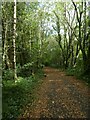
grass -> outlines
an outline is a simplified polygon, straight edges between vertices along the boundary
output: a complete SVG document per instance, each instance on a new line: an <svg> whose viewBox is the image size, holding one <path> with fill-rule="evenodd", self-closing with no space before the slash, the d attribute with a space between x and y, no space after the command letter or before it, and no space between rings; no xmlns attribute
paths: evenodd
<svg viewBox="0 0 90 120"><path fill-rule="evenodd" d="M3 113L2 117L3 115L3 120L13 119L13 120L17 118L20 114L21 113L25 112L23 111L23 107L29 103L30 105L36 98L36 97L34 93L35 90L41 82L40 78L44 75L43 74L40 70L40 72L37 72L39 73L33 76L27 77L26 78L18 77L17 81L15 82L12 80L6 80L8 81L4 80L3 83L3 87L2 91L3 89L2 95L3 93L3 98L2 101L3 99L2 107Z"/></svg>

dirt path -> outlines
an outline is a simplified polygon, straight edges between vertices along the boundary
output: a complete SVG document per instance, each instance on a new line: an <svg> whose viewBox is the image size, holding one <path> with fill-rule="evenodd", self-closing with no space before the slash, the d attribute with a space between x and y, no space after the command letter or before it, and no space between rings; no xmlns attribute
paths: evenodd
<svg viewBox="0 0 90 120"><path fill-rule="evenodd" d="M33 103L32 107L31 107L28 105L26 106L24 114L23 113L22 118L41 118L39 119L46 118L58 118L56 119L63 118L88 118L90 114L89 101L90 95L88 90L90 90L82 81L77 80L73 77L69 76L66 76L64 72L60 72L60 71L56 69L46 67L44 70L47 76L44 79L42 84L38 90L36 94L38 99Z"/></svg>

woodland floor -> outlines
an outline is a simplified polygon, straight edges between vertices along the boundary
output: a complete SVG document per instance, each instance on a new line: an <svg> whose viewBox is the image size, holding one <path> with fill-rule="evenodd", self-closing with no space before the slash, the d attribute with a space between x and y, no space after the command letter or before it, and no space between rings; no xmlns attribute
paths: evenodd
<svg viewBox="0 0 90 120"><path fill-rule="evenodd" d="M23 118L39 118L41 119L46 118L50 118L54 119L54 118L58 119L63 118L85 118L83 119L88 118L90 119L90 107L89 103L90 97L89 90L90 90L86 84L82 81L78 80L74 77L73 76L69 76L65 75L65 73L57 69L52 68L48 67L46 67L45 69L44 67L45 74L46 72L46 77L44 77L43 82L39 87L36 92L36 95L38 99L31 105L28 104L25 108L24 113L20 116L19 120L20 120Z"/></svg>

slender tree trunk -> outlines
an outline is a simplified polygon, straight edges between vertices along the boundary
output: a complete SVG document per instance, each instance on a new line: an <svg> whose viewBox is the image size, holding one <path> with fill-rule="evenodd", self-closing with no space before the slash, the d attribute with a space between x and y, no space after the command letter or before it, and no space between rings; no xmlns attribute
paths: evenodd
<svg viewBox="0 0 90 120"><path fill-rule="evenodd" d="M86 39L88 41L88 49L87 49L87 59L86 59L86 62L85 62L86 64L85 63L86 67L85 67L85 73L84 74L90 75L90 30L88 31L88 36L85 35L84 37L84 39ZM88 18L89 20L88 20L88 27L90 27L90 10L88 10ZM85 15L86 15L86 3L85 3ZM90 1L88 2L88 7L90 7ZM86 21L86 19L84 19ZM84 29L86 30L85 28ZM86 26L85 26L86 27Z"/></svg>
<svg viewBox="0 0 90 120"><path fill-rule="evenodd" d="M7 39L6 41L7 33L7 25L6 23L5 28L4 40L3 45L3 57L2 55L3 59L3 69L5 69L5 56L7 55L6 50L7 52L7 44L6 46Z"/></svg>
<svg viewBox="0 0 90 120"><path fill-rule="evenodd" d="M77 57L79 53L80 49L79 50L79 45L77 43L76 49L76 53L74 59L74 66L76 63Z"/></svg>
<svg viewBox="0 0 90 120"><path fill-rule="evenodd" d="M13 36L13 53L14 51L13 55L14 59L13 57L13 69L14 71L13 70L14 74L14 79L18 78L17 77L16 70L16 49L15 51L16 46L15 42L16 38L16 0L14 0L14 22L13 29L14 27Z"/></svg>

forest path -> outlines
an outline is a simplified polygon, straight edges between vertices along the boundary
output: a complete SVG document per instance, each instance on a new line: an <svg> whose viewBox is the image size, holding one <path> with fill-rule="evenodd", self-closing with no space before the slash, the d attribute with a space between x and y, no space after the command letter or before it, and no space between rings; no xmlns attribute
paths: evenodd
<svg viewBox="0 0 90 120"><path fill-rule="evenodd" d="M41 85L38 89L36 94L38 99L35 101L31 107L28 105L27 105L24 113L22 116L22 118L41 118L39 119L48 118L58 118L56 119L63 118L87 118L90 114L89 101L90 95L88 90L90 90L83 82L76 79L75 77L71 76L66 76L65 73L57 69L52 68L48 67L47 66L44 70L47 76L43 79L43 83ZM19 120L21 120L20 118Z"/></svg>

